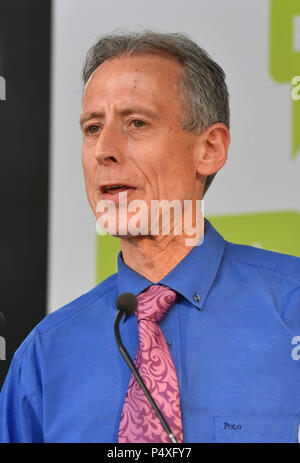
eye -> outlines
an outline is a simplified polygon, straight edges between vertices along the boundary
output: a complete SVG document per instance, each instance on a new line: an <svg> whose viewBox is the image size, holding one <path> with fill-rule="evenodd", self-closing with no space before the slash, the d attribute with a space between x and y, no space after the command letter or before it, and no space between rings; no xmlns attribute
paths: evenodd
<svg viewBox="0 0 300 463"><path fill-rule="evenodd" d="M135 119L130 122L133 123L134 123L135 128L139 128L145 125L145 121L144 123L143 121L138 119Z"/></svg>
<svg viewBox="0 0 300 463"><path fill-rule="evenodd" d="M97 125L92 125L88 126L86 130L88 132L86 133L93 134L97 133L98 129L99 129L101 128Z"/></svg>

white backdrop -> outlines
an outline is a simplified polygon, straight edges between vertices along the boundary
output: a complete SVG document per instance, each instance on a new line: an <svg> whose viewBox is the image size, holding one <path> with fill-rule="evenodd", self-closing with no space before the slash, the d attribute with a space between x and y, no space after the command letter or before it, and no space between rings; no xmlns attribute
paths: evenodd
<svg viewBox="0 0 300 463"><path fill-rule="evenodd" d="M86 198L81 163L81 136L78 123L81 107L81 69L86 52L99 36L119 28L134 30L152 28L164 32L185 32L210 54L225 69L231 100L231 142L228 161L216 177L205 198L205 215L230 214L294 209L299 211L300 185L299 179L300 165L300 156L291 160L291 101L289 84L279 84L271 79L269 71L269 28L270 6L269 0L155 0L148 2L137 0L111 0L107 2L99 0L54 0L52 24L52 81L50 183L49 254L47 311L55 310L95 286L95 221ZM294 36L295 49L300 43L300 30L297 25Z"/></svg>

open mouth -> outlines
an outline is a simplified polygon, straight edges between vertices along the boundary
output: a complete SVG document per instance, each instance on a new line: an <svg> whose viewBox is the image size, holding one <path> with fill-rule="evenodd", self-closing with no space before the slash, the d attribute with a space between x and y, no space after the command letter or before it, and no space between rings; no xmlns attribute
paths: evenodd
<svg viewBox="0 0 300 463"><path fill-rule="evenodd" d="M117 193L122 191L126 191L127 189L131 188L131 187L124 185L115 185L111 186L104 186L103 188L103 192L106 193Z"/></svg>
<svg viewBox="0 0 300 463"><path fill-rule="evenodd" d="M113 195L117 195L118 193L125 192L125 191L130 192L136 189L136 188L133 187L128 185L120 184L115 184L113 185L104 185L100 187L100 190L102 194L106 197Z"/></svg>

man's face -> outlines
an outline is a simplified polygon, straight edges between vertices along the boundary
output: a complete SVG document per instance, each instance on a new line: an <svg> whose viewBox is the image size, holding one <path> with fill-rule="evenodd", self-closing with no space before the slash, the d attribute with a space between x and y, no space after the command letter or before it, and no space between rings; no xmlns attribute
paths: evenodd
<svg viewBox="0 0 300 463"><path fill-rule="evenodd" d="M82 159L87 195L94 214L98 218L100 213L96 211L98 202L104 199L112 199L118 209L119 205L117 200L118 194L104 188L110 185L122 185L133 187L127 190L127 202L138 199L144 201L150 209L150 200L201 199L200 183L196 181L196 161L193 155L193 150L197 134L181 130L182 110L177 89L180 76L180 65L174 60L164 55L146 54L132 57L124 56L105 62L94 72L85 89L81 118L83 134Z"/></svg>

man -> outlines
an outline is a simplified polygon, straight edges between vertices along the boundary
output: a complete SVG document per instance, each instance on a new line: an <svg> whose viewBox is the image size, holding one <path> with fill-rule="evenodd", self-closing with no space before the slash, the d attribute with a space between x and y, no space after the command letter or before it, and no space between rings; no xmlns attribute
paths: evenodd
<svg viewBox="0 0 300 463"><path fill-rule="evenodd" d="M88 199L97 220L104 216L99 203L110 200L117 210L115 236L120 239L122 252L118 255L118 272L82 296L46 317L31 333L16 352L1 394L0 440L6 442L170 442L120 354L115 340L113 326L116 314L116 299L126 291L138 296L138 312L122 320L120 326L123 341L179 442L296 442L300 417L300 365L295 354L296 340L300 333L300 258L226 242L207 220L197 225L197 201L203 198L215 174L225 164L230 139L228 97L224 72L204 51L182 34L161 34L147 31L139 34L118 34L102 37L88 54L83 73L85 86L82 105L81 123L83 134L82 160ZM190 201L179 216L174 213L171 229L175 229L175 220L191 211L192 222L180 234L153 234L147 221L152 200ZM147 206L147 212L139 218L144 225L143 234L130 234L130 221L135 217L128 203L135 200ZM142 318L140 313L151 311L154 306L167 309L162 319ZM195 223L201 231L193 247L185 244ZM157 368L164 368L166 375L164 380Z"/></svg>

